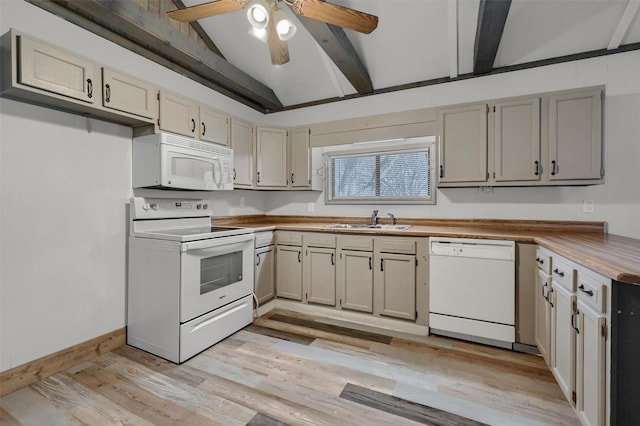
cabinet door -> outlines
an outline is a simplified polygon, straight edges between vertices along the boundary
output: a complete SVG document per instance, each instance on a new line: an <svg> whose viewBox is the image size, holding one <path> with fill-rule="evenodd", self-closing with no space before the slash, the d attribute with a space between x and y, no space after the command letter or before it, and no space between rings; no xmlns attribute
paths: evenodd
<svg viewBox="0 0 640 426"><path fill-rule="evenodd" d="M374 314L414 320L416 313L415 295L416 289L416 255L382 254L376 253L374 263Z"/></svg>
<svg viewBox="0 0 640 426"><path fill-rule="evenodd" d="M94 75L94 64L80 57L74 55L66 51L31 39L21 35L19 39L19 71L18 78L20 83L92 104L95 100L94 89L99 90L99 84Z"/></svg>
<svg viewBox="0 0 640 426"><path fill-rule="evenodd" d="M577 339L576 392L577 396L576 407L578 415L583 425L589 425L596 426L605 424L606 366L605 362L606 356L606 338L603 330L606 323L606 316L595 311L579 300L577 317L578 329Z"/></svg>
<svg viewBox="0 0 640 426"><path fill-rule="evenodd" d="M255 274L254 291L260 305L272 299L275 295L275 270L274 266L275 256L275 250L273 245L265 247L256 250Z"/></svg>
<svg viewBox="0 0 640 426"><path fill-rule="evenodd" d="M573 324L575 309L576 297L574 293L570 292L563 287L552 281L552 286L555 296L554 301L555 323L555 340L553 346L555 354L552 366L552 370L559 385L568 400L575 402L574 396L575 388L575 350L576 336Z"/></svg>
<svg viewBox="0 0 640 426"><path fill-rule="evenodd" d="M200 132L199 136L200 140L216 143L227 146L229 143L229 118L227 115L215 110L201 106L199 110L200 126Z"/></svg>
<svg viewBox="0 0 640 426"><path fill-rule="evenodd" d="M197 133L198 123L199 106L190 100L166 92L160 91L159 104L159 128L162 130L191 137L195 137Z"/></svg>
<svg viewBox="0 0 640 426"><path fill-rule="evenodd" d="M370 313L373 313L373 252L342 250L338 259L337 272L337 284L340 289L340 305L342 309L347 309Z"/></svg>
<svg viewBox="0 0 640 426"><path fill-rule="evenodd" d="M276 262L276 293L278 297L292 299L302 301L302 248L298 246L291 246L277 245Z"/></svg>
<svg viewBox="0 0 640 426"><path fill-rule="evenodd" d="M310 247L305 250L305 260L303 265L305 294L305 300L309 303L314 303L335 306L335 295L336 291L335 272L335 249L331 248L322 248Z"/></svg>
<svg viewBox="0 0 640 426"><path fill-rule="evenodd" d="M540 353L548 364L550 364L549 349L550 349L551 323L551 307L548 301L551 285L550 276L540 270L537 270L535 305L535 341Z"/></svg>
<svg viewBox="0 0 640 426"><path fill-rule="evenodd" d="M104 107L152 119L157 115L157 100L156 96L157 90L155 87L148 83L107 68L102 68L103 82L103 105Z"/></svg>
<svg viewBox="0 0 640 426"><path fill-rule="evenodd" d="M256 127L256 156L257 160L256 183L256 187L281 188L286 188L288 184L287 149L287 133L285 129Z"/></svg>
<svg viewBox="0 0 640 426"><path fill-rule="evenodd" d="M290 168L290 176L291 188L302 189L306 189L310 188L311 181L310 168L310 128L299 128L291 131L291 136L289 148Z"/></svg>
<svg viewBox="0 0 640 426"><path fill-rule="evenodd" d="M234 188L251 188L253 185L253 170L254 164L253 141L253 128L250 124L235 118L231 118L231 148L233 149L234 161Z"/></svg>
<svg viewBox="0 0 640 426"><path fill-rule="evenodd" d="M601 125L602 118L601 107L601 90L586 91L550 96L550 112L549 131L550 155L548 167L550 180L568 180L601 179L602 156Z"/></svg>
<svg viewBox="0 0 640 426"><path fill-rule="evenodd" d="M477 105L441 110L439 116L440 153L439 182L445 183L450 182L487 182L487 117L488 105L484 103Z"/></svg>
<svg viewBox="0 0 640 426"><path fill-rule="evenodd" d="M500 102L496 102L494 107L495 115L494 125L495 129L494 135L495 157L495 181L527 181L540 180L541 171L540 154L540 98Z"/></svg>

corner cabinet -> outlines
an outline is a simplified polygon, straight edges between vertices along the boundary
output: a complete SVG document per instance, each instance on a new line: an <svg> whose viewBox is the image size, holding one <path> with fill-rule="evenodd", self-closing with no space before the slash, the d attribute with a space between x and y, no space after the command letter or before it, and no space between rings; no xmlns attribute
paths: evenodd
<svg viewBox="0 0 640 426"><path fill-rule="evenodd" d="M254 163L253 140L253 128L251 124L232 117L230 121L230 146L233 150L234 160L234 171L233 175L234 181L234 188L245 188L249 189L253 188L253 167Z"/></svg>
<svg viewBox="0 0 640 426"><path fill-rule="evenodd" d="M257 126L256 129L256 180L255 184L256 188L277 189L286 189L288 185L287 139L287 130L283 128L270 128Z"/></svg>
<svg viewBox="0 0 640 426"><path fill-rule="evenodd" d="M442 108L439 112L439 146L438 187L496 186L584 185L601 183L604 175L602 164L602 87L592 88L525 97L496 100L477 104Z"/></svg>
<svg viewBox="0 0 640 426"><path fill-rule="evenodd" d="M263 304L275 297L275 260L276 252L274 242L274 232L260 232L255 234L255 272L254 291L259 304Z"/></svg>

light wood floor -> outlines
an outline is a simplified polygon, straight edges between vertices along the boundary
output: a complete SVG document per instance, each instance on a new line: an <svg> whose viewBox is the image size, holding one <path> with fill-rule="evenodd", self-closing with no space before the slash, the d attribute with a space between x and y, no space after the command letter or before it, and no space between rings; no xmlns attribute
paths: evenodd
<svg viewBox="0 0 640 426"><path fill-rule="evenodd" d="M0 399L0 423L4 425L134 424L139 425L261 425L302 424L353 425L404 424L463 425L482 424L501 425L580 424L541 357L437 337L423 338L418 342L373 332L348 329L318 318L286 311L273 311L237 333L179 366L128 346L123 347L8 395Z"/></svg>

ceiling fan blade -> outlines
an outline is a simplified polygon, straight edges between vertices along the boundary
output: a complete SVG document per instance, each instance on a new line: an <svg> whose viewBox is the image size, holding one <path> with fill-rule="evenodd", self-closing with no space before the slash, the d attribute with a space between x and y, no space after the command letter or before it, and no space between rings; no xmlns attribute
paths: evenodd
<svg viewBox="0 0 640 426"><path fill-rule="evenodd" d="M286 41L280 40L276 31L276 28L272 18L270 19L268 25L268 43L271 59L272 65L281 65L286 63L290 61L289 54L288 45Z"/></svg>
<svg viewBox="0 0 640 426"><path fill-rule="evenodd" d="M176 10L167 13L168 16L180 22L189 22L208 17L222 14L239 10L247 6L249 0L218 0L194 6Z"/></svg>
<svg viewBox="0 0 640 426"><path fill-rule="evenodd" d="M322 0L293 0L293 10L298 14L302 16L318 20L326 23L351 29L362 33L369 34L377 27L379 17L352 9L328 3Z"/></svg>

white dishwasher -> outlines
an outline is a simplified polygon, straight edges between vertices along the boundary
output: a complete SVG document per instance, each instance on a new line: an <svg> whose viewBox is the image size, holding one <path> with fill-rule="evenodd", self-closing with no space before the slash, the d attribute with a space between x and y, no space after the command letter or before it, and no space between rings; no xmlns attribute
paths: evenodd
<svg viewBox="0 0 640 426"><path fill-rule="evenodd" d="M515 243L511 241L430 237L429 324L431 333L460 338L507 348L511 348L515 340Z"/></svg>

